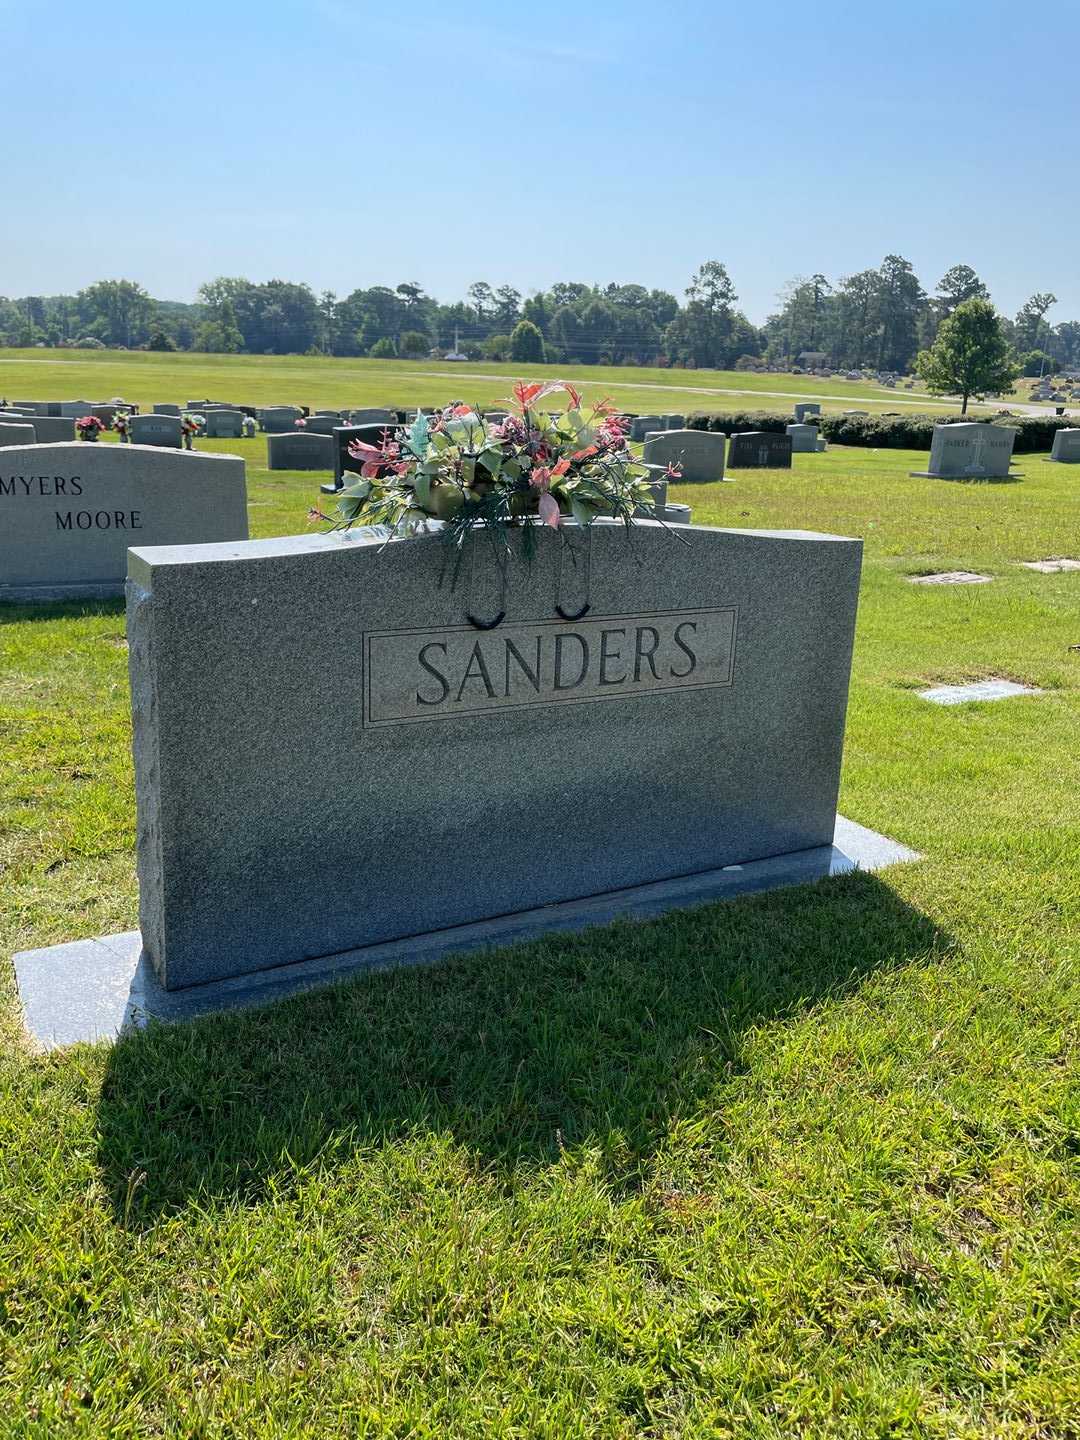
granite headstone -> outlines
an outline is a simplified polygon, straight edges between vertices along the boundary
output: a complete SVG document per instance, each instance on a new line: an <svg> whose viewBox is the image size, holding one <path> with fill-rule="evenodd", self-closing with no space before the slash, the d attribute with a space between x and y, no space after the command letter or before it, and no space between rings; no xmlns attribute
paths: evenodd
<svg viewBox="0 0 1080 1440"><path fill-rule="evenodd" d="M1050 459L1056 462L1065 463L1080 463L1080 428L1061 428L1055 434Z"/></svg>
<svg viewBox="0 0 1080 1440"><path fill-rule="evenodd" d="M678 464L681 468L681 480L691 483L708 482L724 479L726 438L723 433L688 429L680 429L651 434L644 444L643 459L645 463L655 465Z"/></svg>
<svg viewBox="0 0 1080 1440"><path fill-rule="evenodd" d="M267 435L267 469L274 470L332 471L334 467L335 444L333 437L306 429Z"/></svg>
<svg viewBox="0 0 1080 1440"><path fill-rule="evenodd" d="M208 438L222 438L237 439L242 438L244 417L243 413L236 410L212 409L205 412L206 425L205 432Z"/></svg>
<svg viewBox="0 0 1080 1440"><path fill-rule="evenodd" d="M11 421L11 422L0 421L0 447L14 447L32 445L37 443L36 431L32 422Z"/></svg>
<svg viewBox="0 0 1080 1440"><path fill-rule="evenodd" d="M282 433L292 430L295 426L296 420L302 417L302 411L296 406L277 406L263 409L259 412L259 420L263 430L269 433Z"/></svg>
<svg viewBox="0 0 1080 1440"><path fill-rule="evenodd" d="M122 594L128 546L142 542L183 544L248 538L244 460L234 456L173 453L146 446L70 442L17 447L0 454L0 599L40 599Z"/></svg>
<svg viewBox="0 0 1080 1440"><path fill-rule="evenodd" d="M1004 478L1010 476L1010 464L1017 430L1009 426L999 426L984 422L934 425L928 471L912 473L921 477L963 479Z"/></svg>
<svg viewBox="0 0 1080 1440"><path fill-rule="evenodd" d="M730 437L727 465L729 469L740 468L791 468L792 443L789 435L763 431L759 432L739 432Z"/></svg>
<svg viewBox="0 0 1080 1440"><path fill-rule="evenodd" d="M786 426L786 432L791 441L792 454L816 453L818 447L819 431L816 425L810 424L794 423Z"/></svg>
<svg viewBox="0 0 1080 1440"><path fill-rule="evenodd" d="M180 449L182 445L182 421L180 416L156 412L148 414L132 416L129 421L129 432L132 444Z"/></svg>
<svg viewBox="0 0 1080 1440"><path fill-rule="evenodd" d="M543 532L531 563L509 559L504 590L484 539L465 558L470 580L455 588L439 583L446 552L438 534L386 543L381 536L312 535L228 545L134 548L129 557L128 625L138 820L137 855L143 944L166 989L173 990L544 905L829 844L833 837L862 542L806 532L687 529L685 545L648 521L634 533L632 554L621 524L592 526L588 616L569 623L554 614L553 595L577 605L583 568L568 580L563 537ZM477 631L465 616L504 609L506 619L495 630ZM327 856L346 856L327 885Z"/></svg>

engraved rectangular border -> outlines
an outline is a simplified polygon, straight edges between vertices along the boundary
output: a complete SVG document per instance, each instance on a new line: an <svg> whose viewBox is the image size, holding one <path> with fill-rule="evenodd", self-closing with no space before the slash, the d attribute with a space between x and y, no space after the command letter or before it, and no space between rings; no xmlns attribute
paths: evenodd
<svg viewBox="0 0 1080 1440"><path fill-rule="evenodd" d="M726 689L732 687L739 625L739 606L731 605L681 610L660 610L580 617L591 624L607 621L642 621L674 618L685 619L701 616L731 615L732 619L730 652L726 679L706 680L658 686L631 692L618 692L561 700L531 699L462 707L450 714L405 716L376 719L371 718L371 640L392 636L413 636L437 634L497 634L499 630L483 632L470 625L435 625L372 630L363 632L364 685L363 729L375 729L404 724L430 724L478 714L491 715L534 708L551 708L621 700L636 700L694 689ZM573 623L554 618L512 620L507 622L507 628L572 627Z"/></svg>

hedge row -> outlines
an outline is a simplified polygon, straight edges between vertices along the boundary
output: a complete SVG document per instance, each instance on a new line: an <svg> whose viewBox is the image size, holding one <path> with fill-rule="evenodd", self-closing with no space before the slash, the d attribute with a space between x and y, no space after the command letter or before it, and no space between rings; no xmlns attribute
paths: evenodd
<svg viewBox="0 0 1080 1440"><path fill-rule="evenodd" d="M824 439L835 443L860 447L929 450L935 425L963 423L972 417L951 416L943 417L913 413L900 416L832 414L806 418L817 424ZM1052 416L1012 416L1001 414L993 417L991 423L1015 428L1017 432L1014 453L1048 452L1052 447L1054 435L1058 430L1076 426L1075 418ZM792 415L772 412L739 412L719 415L699 413L688 417L687 427L732 435L741 431L763 431L783 433L792 420Z"/></svg>

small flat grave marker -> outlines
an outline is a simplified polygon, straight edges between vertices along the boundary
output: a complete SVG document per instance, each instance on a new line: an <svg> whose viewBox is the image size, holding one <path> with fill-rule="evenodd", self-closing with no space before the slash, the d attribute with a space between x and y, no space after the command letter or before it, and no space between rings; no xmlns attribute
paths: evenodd
<svg viewBox="0 0 1080 1440"><path fill-rule="evenodd" d="M958 571L922 575L909 577L910 583L917 585L935 586L940 585L961 585L989 583L993 577L972 572Z"/></svg>
<svg viewBox="0 0 1080 1440"><path fill-rule="evenodd" d="M1040 689L1001 679L991 679L962 685L947 685L935 687L918 692L919 697L936 704L948 706L980 701L994 701L1018 695L1042 694Z"/></svg>
<svg viewBox="0 0 1080 1440"><path fill-rule="evenodd" d="M1049 574L1073 571L1080 571L1080 560L1062 558L1029 562L1021 562L1022 567L1041 573Z"/></svg>

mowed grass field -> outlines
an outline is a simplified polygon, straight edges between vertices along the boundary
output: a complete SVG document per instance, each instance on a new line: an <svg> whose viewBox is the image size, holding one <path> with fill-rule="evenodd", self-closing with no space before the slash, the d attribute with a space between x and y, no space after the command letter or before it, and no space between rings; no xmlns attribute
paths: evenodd
<svg viewBox="0 0 1080 1440"><path fill-rule="evenodd" d="M464 364L435 361L385 361L299 356L216 356L190 353L0 350L0 397L12 402L21 399L125 399L148 409L156 402L186 403L189 399L221 399L240 404L298 403L312 406L429 405L457 398L490 406L505 400L523 367L486 361ZM818 400L826 412L849 410L949 413L960 407L917 391L891 390L870 383L783 374L581 366L529 366L531 378L562 377L584 384L596 398L609 394L620 407L634 412L754 409L788 411L799 398Z"/></svg>
<svg viewBox="0 0 1080 1440"><path fill-rule="evenodd" d="M23 1045L8 958L14 950L135 927L134 822L123 605L0 606L0 1435L58 1437L857 1437L1066 1440L1079 1434L1077 1017L1080 990L1080 574L1030 573L1019 561L1080 553L1080 470L1022 455L1018 483L966 485L908 477L926 455L837 449L795 459L791 472L735 472L734 483L673 487L703 524L821 529L866 537L841 803L844 813L921 851L920 863L364 980L279 1007L40 1057ZM253 535L299 532L321 477L267 472L264 438L200 445L246 455ZM920 685L992 676L1038 685L1041 695L946 709L919 700ZM139 399L202 391L244 401L261 383L241 366L134 394ZM993 576L986 586L918 588L911 574L964 567ZM259 398L293 398L277 380Z"/></svg>

